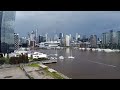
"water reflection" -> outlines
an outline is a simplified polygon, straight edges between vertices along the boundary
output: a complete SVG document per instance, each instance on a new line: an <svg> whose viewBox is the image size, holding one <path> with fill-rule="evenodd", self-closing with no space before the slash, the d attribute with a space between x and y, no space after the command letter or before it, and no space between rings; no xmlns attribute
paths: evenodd
<svg viewBox="0 0 120 90"><path fill-rule="evenodd" d="M66 48L66 55L67 57L70 56L70 48Z"/></svg>

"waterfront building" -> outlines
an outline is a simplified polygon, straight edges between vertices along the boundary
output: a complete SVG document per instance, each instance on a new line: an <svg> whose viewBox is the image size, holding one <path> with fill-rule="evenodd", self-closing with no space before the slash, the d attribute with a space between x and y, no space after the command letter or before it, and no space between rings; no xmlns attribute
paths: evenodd
<svg viewBox="0 0 120 90"><path fill-rule="evenodd" d="M72 35L70 33L69 35L70 39L70 44L72 40Z"/></svg>
<svg viewBox="0 0 120 90"><path fill-rule="evenodd" d="M118 46L120 46L120 31L117 31L117 40L118 44L117 42Z"/></svg>
<svg viewBox="0 0 120 90"><path fill-rule="evenodd" d="M78 39L78 33L76 33L76 42Z"/></svg>
<svg viewBox="0 0 120 90"><path fill-rule="evenodd" d="M102 33L102 39L101 37L102 41L102 44L105 45L106 43L106 33Z"/></svg>
<svg viewBox="0 0 120 90"><path fill-rule="evenodd" d="M3 53L7 53L14 52L14 34L15 22L15 18L16 12L14 11L0 11L0 52Z"/></svg>
<svg viewBox="0 0 120 90"><path fill-rule="evenodd" d="M60 46L60 42L56 41L50 41L46 42L43 42L39 43L39 47L41 48L45 48L50 47L50 48L59 47Z"/></svg>
<svg viewBox="0 0 120 90"><path fill-rule="evenodd" d="M60 46L64 46L65 42L64 38L64 34L62 33L60 33L59 36Z"/></svg>
<svg viewBox="0 0 120 90"><path fill-rule="evenodd" d="M46 37L42 36L43 35L39 35L38 41L40 42L38 43L45 42L46 42Z"/></svg>
<svg viewBox="0 0 120 90"><path fill-rule="evenodd" d="M95 35L91 35L90 38L90 44L92 48L96 48L97 46L97 36Z"/></svg>
<svg viewBox="0 0 120 90"><path fill-rule="evenodd" d="M45 34L46 42L48 41L48 33Z"/></svg>
<svg viewBox="0 0 120 90"><path fill-rule="evenodd" d="M113 40L112 44L118 44L118 42L117 38L118 40L117 36L117 32L113 32L113 38L112 36Z"/></svg>
<svg viewBox="0 0 120 90"><path fill-rule="evenodd" d="M65 41L65 45L68 46L70 46L70 36L68 35L66 35Z"/></svg>
<svg viewBox="0 0 120 90"><path fill-rule="evenodd" d="M113 44L113 30L110 30L109 34L110 32L110 39L109 43L112 44Z"/></svg>
<svg viewBox="0 0 120 90"><path fill-rule="evenodd" d="M57 34L55 34L54 37L54 41L58 41L59 38Z"/></svg>
<svg viewBox="0 0 120 90"><path fill-rule="evenodd" d="M30 47L35 47L35 39L36 35L34 31L32 31L30 35Z"/></svg>
<svg viewBox="0 0 120 90"><path fill-rule="evenodd" d="M112 30L110 30L110 31L102 34L102 44L104 47L105 48L111 48L112 49L113 48L117 48L118 42L119 44L119 32L115 32Z"/></svg>
<svg viewBox="0 0 120 90"><path fill-rule="evenodd" d="M108 47L110 43L110 33L108 32L104 33L102 33L102 44L104 48L105 46Z"/></svg>
<svg viewBox="0 0 120 90"><path fill-rule="evenodd" d="M59 39L63 39L64 36L63 33L60 33L59 35Z"/></svg>

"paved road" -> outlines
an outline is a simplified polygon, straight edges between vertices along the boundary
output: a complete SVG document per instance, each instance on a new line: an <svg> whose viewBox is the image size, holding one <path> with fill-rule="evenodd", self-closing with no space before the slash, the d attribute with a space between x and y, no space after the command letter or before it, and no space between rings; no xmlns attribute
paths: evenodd
<svg viewBox="0 0 120 90"><path fill-rule="evenodd" d="M22 70L18 67L12 67L10 68L4 68L0 69L0 79L29 79Z"/></svg>

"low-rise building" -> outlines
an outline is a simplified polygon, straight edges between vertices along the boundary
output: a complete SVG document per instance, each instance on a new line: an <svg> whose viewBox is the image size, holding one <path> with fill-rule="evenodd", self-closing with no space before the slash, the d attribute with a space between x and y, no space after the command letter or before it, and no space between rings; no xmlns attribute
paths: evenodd
<svg viewBox="0 0 120 90"><path fill-rule="evenodd" d="M43 48L48 47L58 47L60 44L60 42L56 41L50 41L46 42L43 42L39 43L39 47Z"/></svg>

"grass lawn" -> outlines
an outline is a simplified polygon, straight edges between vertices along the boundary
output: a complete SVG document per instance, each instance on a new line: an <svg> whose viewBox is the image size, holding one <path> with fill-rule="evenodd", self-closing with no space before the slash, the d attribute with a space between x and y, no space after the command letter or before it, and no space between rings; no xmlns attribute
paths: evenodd
<svg viewBox="0 0 120 90"><path fill-rule="evenodd" d="M47 70L49 69L44 68L46 69L44 69L47 74L48 75L56 79L65 79L60 75L58 75L60 74L56 72L52 72L52 73Z"/></svg>
<svg viewBox="0 0 120 90"><path fill-rule="evenodd" d="M59 73L55 72L50 72L48 71L48 67L43 69L47 75L53 77L55 79L64 79ZM36 67L41 67L36 63L34 63L27 66Z"/></svg>
<svg viewBox="0 0 120 90"><path fill-rule="evenodd" d="M39 67L40 66L36 63L33 63L27 66L35 67Z"/></svg>

